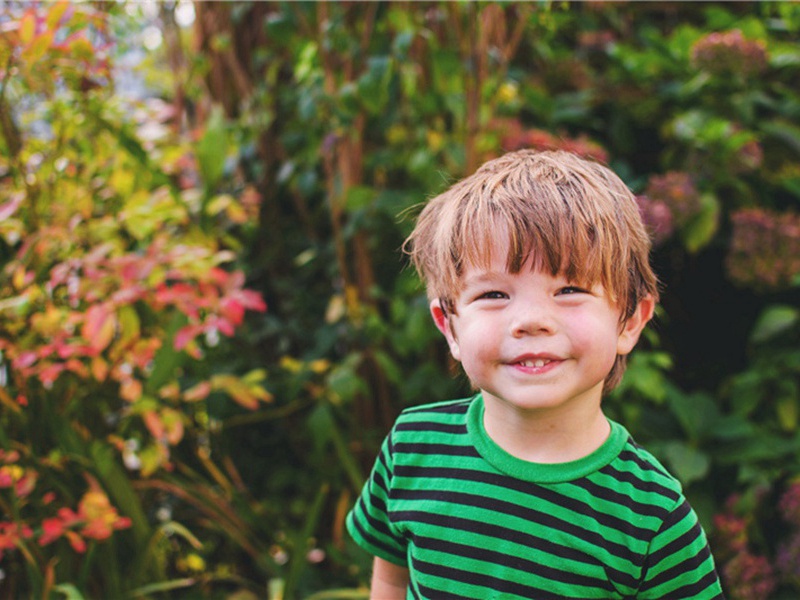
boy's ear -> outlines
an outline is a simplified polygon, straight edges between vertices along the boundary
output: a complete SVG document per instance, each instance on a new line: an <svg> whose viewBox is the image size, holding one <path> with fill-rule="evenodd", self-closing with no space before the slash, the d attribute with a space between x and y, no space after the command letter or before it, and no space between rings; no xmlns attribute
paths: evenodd
<svg viewBox="0 0 800 600"><path fill-rule="evenodd" d="M617 355L626 355L632 351L638 341L642 331L653 315L655 307L655 300L651 294L648 294L640 300L633 315L623 324L618 340Z"/></svg>
<svg viewBox="0 0 800 600"><path fill-rule="evenodd" d="M460 361L460 352L459 345L454 334L452 320L442 305L440 299L434 299L430 304L430 312L437 327L445 337L447 341L452 355L455 360Z"/></svg>

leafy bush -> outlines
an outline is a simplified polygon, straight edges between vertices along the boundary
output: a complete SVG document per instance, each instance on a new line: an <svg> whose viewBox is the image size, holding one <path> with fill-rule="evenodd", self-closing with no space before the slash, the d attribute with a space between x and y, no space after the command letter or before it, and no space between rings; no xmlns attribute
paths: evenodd
<svg viewBox="0 0 800 600"><path fill-rule="evenodd" d="M3 416L0 420L3 583L10 596L48 597L53 593L122 596L144 584L160 583L168 576L167 558L181 535L186 546L201 545L193 534L171 518L153 519L158 490L189 489L186 469L199 464L218 474L209 456L213 426L204 399L223 394L250 411L272 398L262 386L263 372L255 369L242 376L219 371L205 357L205 350L243 325L246 310L264 311L261 295L245 288L243 272L227 268L236 257L204 222L210 214L225 223L241 202L181 183L180 174L197 172L187 161L204 158L202 143L196 151L158 140L144 147L139 123L125 116L125 107L112 93L109 28L112 17L86 5L57 4L21 9L4 32L1 51L4 67L0 100L3 139L2 180L2 325L0 329ZM205 480L208 496L221 484L207 474Z"/></svg>

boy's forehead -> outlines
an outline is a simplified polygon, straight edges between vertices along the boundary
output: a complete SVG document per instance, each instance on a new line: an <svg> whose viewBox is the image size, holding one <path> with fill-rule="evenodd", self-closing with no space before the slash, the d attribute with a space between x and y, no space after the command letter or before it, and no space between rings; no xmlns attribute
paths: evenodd
<svg viewBox="0 0 800 600"><path fill-rule="evenodd" d="M490 281L495 281L511 275L543 272L554 277L562 277L571 283L595 286L601 284L599 273L588 272L579 265L586 263L569 248L552 249L545 247L538 247L534 244L525 247L519 252L520 245L514 246L508 236L499 235L487 243L473 245L472 251L463 257L462 267L457 277L457 291L462 290L466 287Z"/></svg>
<svg viewBox="0 0 800 600"><path fill-rule="evenodd" d="M543 249L537 249L533 243L522 246L518 244L512 244L511 238L501 233L484 243L474 243L469 251L463 255L463 271L461 275L462 281L469 271L474 276L480 273L487 275L499 275L528 270L535 271L544 267L546 260L543 254ZM569 253L562 253L564 259L569 259ZM515 264L519 267L511 267Z"/></svg>

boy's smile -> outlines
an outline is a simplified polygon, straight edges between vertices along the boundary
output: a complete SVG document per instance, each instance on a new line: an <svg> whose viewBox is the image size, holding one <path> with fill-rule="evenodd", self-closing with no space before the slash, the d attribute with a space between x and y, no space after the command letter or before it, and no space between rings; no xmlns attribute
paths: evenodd
<svg viewBox="0 0 800 600"><path fill-rule="evenodd" d="M626 354L631 351L652 311L652 302L645 299L632 318L620 324L620 310L610 299L601 285L579 286L561 274L553 275L535 267L530 257L517 274L508 272L505 262L506 248L496 245L491 250L492 261L486 266L470 266L464 271L461 290L455 299L453 312L447 314L436 299L431 306L434 319L447 339L453 356L460 362L474 386L482 390L487 412L503 413L517 421L550 417L598 414L605 379L619 354Z"/></svg>

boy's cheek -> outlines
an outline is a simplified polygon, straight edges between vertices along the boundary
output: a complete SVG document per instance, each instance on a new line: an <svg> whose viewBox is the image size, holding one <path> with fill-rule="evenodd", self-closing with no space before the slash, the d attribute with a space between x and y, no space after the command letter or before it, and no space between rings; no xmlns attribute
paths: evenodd
<svg viewBox="0 0 800 600"><path fill-rule="evenodd" d="M461 362L461 356L460 349L457 342L451 342L448 340L449 345L451 354L455 360Z"/></svg>

